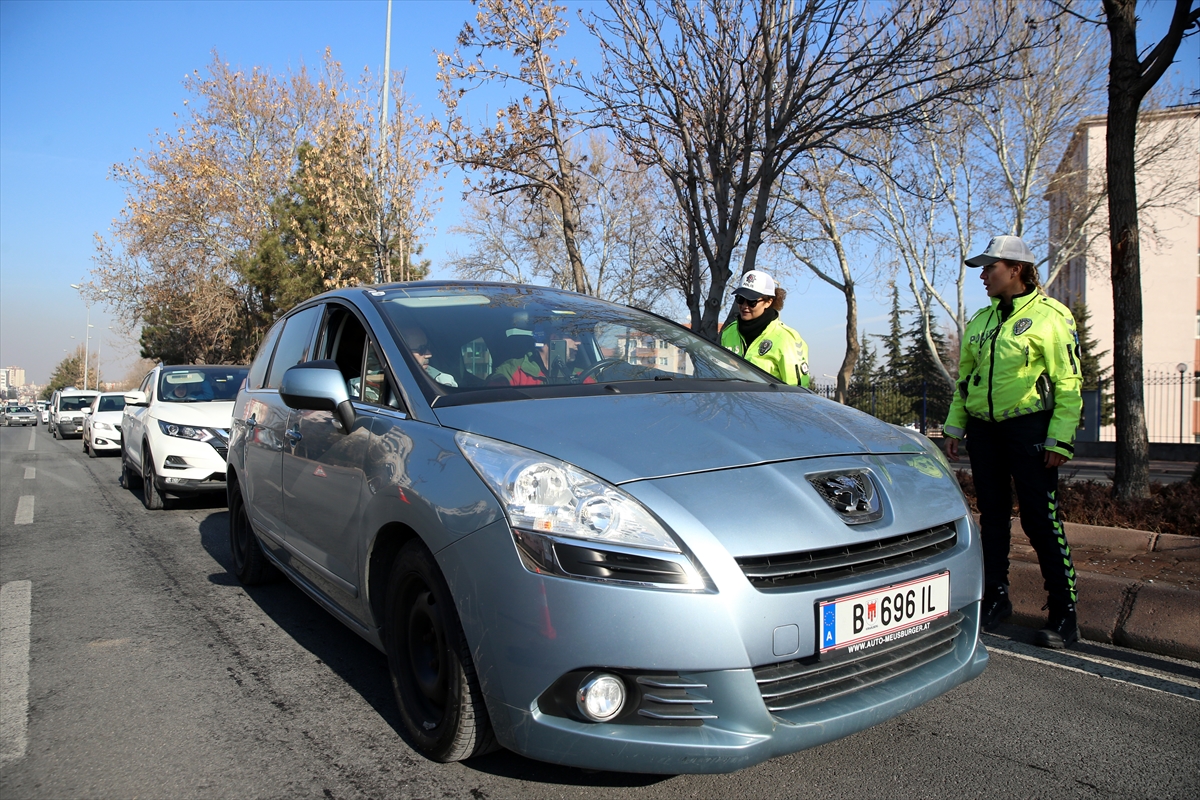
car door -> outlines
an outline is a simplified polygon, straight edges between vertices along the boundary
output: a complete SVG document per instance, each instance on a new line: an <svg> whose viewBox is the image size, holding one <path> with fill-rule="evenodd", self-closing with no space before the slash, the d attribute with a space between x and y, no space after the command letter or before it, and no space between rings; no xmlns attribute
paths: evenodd
<svg viewBox="0 0 1200 800"><path fill-rule="evenodd" d="M375 408L398 401L375 348L360 318L347 306L330 302L320 336L315 358L336 361L347 383L356 412L356 421L348 432L331 411L292 410L283 455L284 508L289 545L305 558L297 567L334 602L348 609L358 606L362 515L367 493L364 466Z"/></svg>
<svg viewBox="0 0 1200 800"><path fill-rule="evenodd" d="M290 411L280 398L278 390L283 373L289 368L309 358L314 330L323 306L317 305L300 311L284 319L270 331L247 377L246 400L237 424L244 427L245 445L244 450L245 466L243 476L248 515L256 529L275 541L274 551L287 538L283 512L282 456L286 443L284 436Z"/></svg>
<svg viewBox="0 0 1200 800"><path fill-rule="evenodd" d="M159 371L157 368L146 374L137 390L145 394L146 405L126 405L123 411L122 428L122 445L127 458L135 474L141 474L141 463L142 445L144 438L144 427L154 395Z"/></svg>

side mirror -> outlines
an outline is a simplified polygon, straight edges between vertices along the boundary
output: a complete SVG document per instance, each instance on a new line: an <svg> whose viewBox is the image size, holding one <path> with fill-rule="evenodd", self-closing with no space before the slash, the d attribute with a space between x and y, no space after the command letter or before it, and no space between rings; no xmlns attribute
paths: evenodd
<svg viewBox="0 0 1200 800"><path fill-rule="evenodd" d="M148 404L146 393L139 390L134 390L124 394L125 404L128 406L147 406Z"/></svg>
<svg viewBox="0 0 1200 800"><path fill-rule="evenodd" d="M332 360L318 360L300 364L285 371L280 384L280 397L290 407L296 409L333 411L342 423L344 431L348 433L352 428L356 416L344 378L336 362Z"/></svg>
<svg viewBox="0 0 1200 800"><path fill-rule="evenodd" d="M92 413L92 409L90 406L82 409L82 413L85 415L89 415Z"/></svg>

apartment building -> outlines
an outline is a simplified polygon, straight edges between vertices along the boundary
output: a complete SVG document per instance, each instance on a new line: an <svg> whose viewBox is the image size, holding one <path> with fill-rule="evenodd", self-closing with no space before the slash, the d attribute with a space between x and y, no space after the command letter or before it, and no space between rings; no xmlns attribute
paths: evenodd
<svg viewBox="0 0 1200 800"><path fill-rule="evenodd" d="M1138 185L1143 326L1143 360L1146 373L1146 413L1151 441L1200 441L1200 393L1195 389L1200 372L1200 103L1141 114L1138 135ZM1059 165L1047 199L1050 205L1050 235L1053 242L1069 242L1063 247L1050 247L1050 269L1065 260L1047 293L1069 306L1082 301L1089 309L1091 331L1100 351L1107 351L1103 366L1111 366L1114 348L1113 313L1107 210L1105 198L1106 117L1100 116L1082 119ZM1109 426L1098 431L1100 440L1114 440L1116 432Z"/></svg>

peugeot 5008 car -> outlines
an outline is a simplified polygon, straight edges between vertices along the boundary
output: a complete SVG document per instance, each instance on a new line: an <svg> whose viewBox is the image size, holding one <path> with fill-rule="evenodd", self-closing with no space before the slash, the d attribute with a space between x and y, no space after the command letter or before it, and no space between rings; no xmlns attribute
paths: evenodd
<svg viewBox="0 0 1200 800"><path fill-rule="evenodd" d="M339 290L306 301L277 322L265 337L234 410L229 456L230 541L235 574L247 585L263 581L277 568L338 619L386 654L408 742L433 761L464 759L499 745L533 758L594 769L658 773L726 772L845 736L904 712L981 673L988 658L977 637L982 568L978 532L949 466L930 440L776 380L680 326L648 313L559 290L515 285L424 282Z"/></svg>
<svg viewBox="0 0 1200 800"><path fill-rule="evenodd" d="M160 364L146 375L138 389L125 393L121 421L122 482L127 489L142 489L143 502L147 509L156 510L166 506L170 496L178 497L225 490L227 452L230 421L237 392L248 373L246 366L167 366Z"/></svg>

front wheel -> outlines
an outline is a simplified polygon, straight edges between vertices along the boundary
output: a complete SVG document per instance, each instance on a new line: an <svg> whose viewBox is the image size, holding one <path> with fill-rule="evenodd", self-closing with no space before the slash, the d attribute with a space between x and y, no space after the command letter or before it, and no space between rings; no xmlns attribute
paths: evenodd
<svg viewBox="0 0 1200 800"><path fill-rule="evenodd" d="M448 588L431 554L420 541L412 540L402 548L393 565L386 596L385 637L390 672L401 718L410 741L423 756L438 762L454 762L488 752L496 746L471 656Z"/></svg>
<svg viewBox="0 0 1200 800"><path fill-rule="evenodd" d="M129 462L124 446L121 447L121 457L122 461L121 468L121 482L125 489L130 490L138 489L141 484L141 476L135 472Z"/></svg>
<svg viewBox="0 0 1200 800"><path fill-rule="evenodd" d="M230 523L230 545L235 575L243 585L251 586L267 582L273 575L274 569L267 558L251 526L242 496L239 488L235 486L230 489L229 517Z"/></svg>
<svg viewBox="0 0 1200 800"><path fill-rule="evenodd" d="M144 448L142 455L142 476L143 504L149 510L160 510L165 508L166 504L165 499L157 484L157 477L154 469L151 452Z"/></svg>

